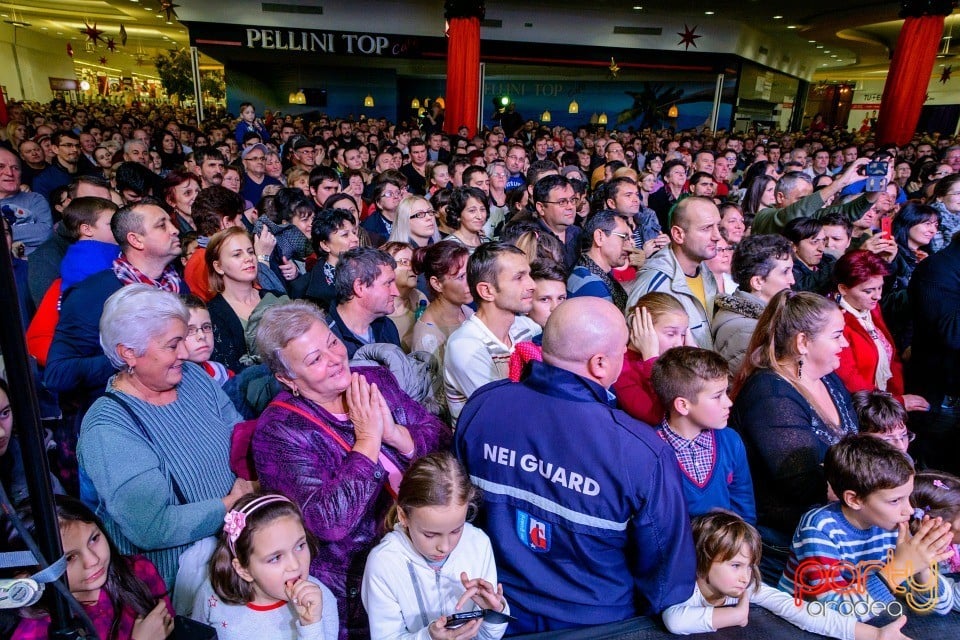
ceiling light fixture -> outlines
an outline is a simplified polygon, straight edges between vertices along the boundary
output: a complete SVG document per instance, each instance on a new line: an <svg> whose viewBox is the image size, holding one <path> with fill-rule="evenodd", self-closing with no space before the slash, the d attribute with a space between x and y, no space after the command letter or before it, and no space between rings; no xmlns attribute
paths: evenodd
<svg viewBox="0 0 960 640"><path fill-rule="evenodd" d="M713 11L705 11L705 15L713 15L716 13Z"/></svg>
<svg viewBox="0 0 960 640"><path fill-rule="evenodd" d="M776 20L783 19L783 16L781 15L776 15L772 17Z"/></svg>
<svg viewBox="0 0 960 640"><path fill-rule="evenodd" d="M795 25L789 25L785 28L790 29L796 29L799 28Z"/></svg>

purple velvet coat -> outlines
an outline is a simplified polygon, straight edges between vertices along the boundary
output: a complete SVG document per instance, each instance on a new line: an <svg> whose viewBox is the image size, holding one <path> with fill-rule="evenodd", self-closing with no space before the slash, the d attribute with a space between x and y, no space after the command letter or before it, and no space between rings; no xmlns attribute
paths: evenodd
<svg viewBox="0 0 960 640"><path fill-rule="evenodd" d="M306 527L320 540L320 551L311 562L311 574L328 586L337 598L341 640L368 637L368 625L359 594L366 557L381 537L383 519L394 500L386 489L387 473L381 464L372 462L363 454L347 451L317 426L298 414L271 404L260 416L252 443L255 465L263 489L282 492L296 502L303 511ZM451 429L404 393L389 370L381 367L353 367L352 371L359 373L370 383L376 383L391 409L394 420L408 429L416 445L416 457L451 447ZM341 421L313 402L283 390L276 399L302 408L330 427L351 446L356 441L352 423ZM411 462L390 446L383 445L381 450L404 472Z"/></svg>

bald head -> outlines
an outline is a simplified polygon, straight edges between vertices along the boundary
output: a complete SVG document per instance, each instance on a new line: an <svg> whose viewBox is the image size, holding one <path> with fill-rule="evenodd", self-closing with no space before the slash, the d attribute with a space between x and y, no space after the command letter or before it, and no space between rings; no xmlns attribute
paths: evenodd
<svg viewBox="0 0 960 640"><path fill-rule="evenodd" d="M567 370L595 381L605 387L609 387L619 376L621 370L628 337L628 333L624 316L612 303L596 297L579 297L569 299L558 306L548 320L543 332L543 361L550 365Z"/></svg>
<svg viewBox="0 0 960 640"><path fill-rule="evenodd" d="M682 200L676 205L673 215L673 225L677 226L686 231L700 222L703 217L715 214L719 215L719 211L716 205L711 199L700 196L690 196Z"/></svg>

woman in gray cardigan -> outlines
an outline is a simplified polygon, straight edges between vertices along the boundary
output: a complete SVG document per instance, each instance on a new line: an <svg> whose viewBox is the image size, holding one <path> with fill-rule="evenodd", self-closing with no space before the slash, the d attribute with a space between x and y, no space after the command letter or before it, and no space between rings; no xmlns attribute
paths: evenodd
<svg viewBox="0 0 960 640"><path fill-rule="evenodd" d="M250 482L236 479L229 467L230 436L234 425L242 419L220 387L197 365L186 361L185 341L189 314L177 296L143 284L124 286L106 301L100 323L101 345L107 357L120 371L109 380L106 394L96 401L83 419L78 446L78 457L84 482L83 499L94 506L123 554L141 552L154 563L169 587L174 585L181 553L194 542L218 532L227 511L239 497L253 489Z"/></svg>
<svg viewBox="0 0 960 640"><path fill-rule="evenodd" d="M781 290L788 289L794 284L792 255L790 242L780 235L758 235L745 237L738 245L734 253L731 270L731 274L739 287L733 294L716 296L715 303L717 311L711 324L714 342L714 349L728 361L732 373L736 374L745 359L748 346L758 320L769 300Z"/></svg>

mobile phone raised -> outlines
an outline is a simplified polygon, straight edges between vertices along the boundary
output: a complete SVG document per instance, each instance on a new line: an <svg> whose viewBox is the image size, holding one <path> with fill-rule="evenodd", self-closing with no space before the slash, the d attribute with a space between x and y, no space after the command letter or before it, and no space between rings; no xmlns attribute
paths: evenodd
<svg viewBox="0 0 960 640"><path fill-rule="evenodd" d="M883 191L886 187L886 179L888 168L887 162L881 161L872 161L865 166L864 172L866 176L865 192L878 192Z"/></svg>

